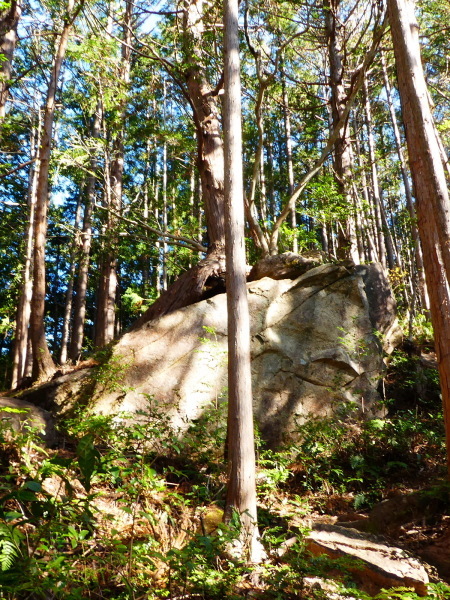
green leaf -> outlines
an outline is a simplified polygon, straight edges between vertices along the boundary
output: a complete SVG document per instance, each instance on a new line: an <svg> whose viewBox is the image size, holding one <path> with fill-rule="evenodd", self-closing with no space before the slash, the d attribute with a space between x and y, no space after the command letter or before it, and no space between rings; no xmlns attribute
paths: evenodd
<svg viewBox="0 0 450 600"><path fill-rule="evenodd" d="M7 521L7 522L15 520L22 517L23 516L22 513L15 511L9 511L4 514L5 521Z"/></svg>
<svg viewBox="0 0 450 600"><path fill-rule="evenodd" d="M26 501L32 502L37 500L35 493L22 488L22 489L18 490L16 494L17 499L21 501L28 502Z"/></svg>
<svg viewBox="0 0 450 600"><path fill-rule="evenodd" d="M81 473L80 481L87 492L90 491L92 477L96 470L99 463L99 454L94 445L93 439L93 435L89 433L80 440L77 447L77 451L78 461Z"/></svg>
<svg viewBox="0 0 450 600"><path fill-rule="evenodd" d="M16 558L18 558L20 554L18 545L23 536L17 529L0 522L0 567L1 571L6 571L12 566Z"/></svg>
<svg viewBox="0 0 450 600"><path fill-rule="evenodd" d="M27 481L23 486L22 490L23 489L28 489L34 492L40 492L42 491L42 487L40 483L36 481Z"/></svg>
<svg viewBox="0 0 450 600"><path fill-rule="evenodd" d="M0 409L0 412L2 412L18 414L28 413L29 411L29 409L28 408L24 409L20 409L6 406Z"/></svg>

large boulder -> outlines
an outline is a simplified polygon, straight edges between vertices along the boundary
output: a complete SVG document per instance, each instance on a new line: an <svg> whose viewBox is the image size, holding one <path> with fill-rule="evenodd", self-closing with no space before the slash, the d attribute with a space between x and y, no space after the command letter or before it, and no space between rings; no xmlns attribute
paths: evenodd
<svg viewBox="0 0 450 600"><path fill-rule="evenodd" d="M248 284L251 321L253 393L255 414L263 435L272 444L277 445L286 434L294 434L297 423L309 415L328 415L351 408L368 417L377 413L379 397L376 388L383 369L382 344L390 348L399 331L395 315L395 307L384 275L377 265L353 267L336 264L325 264L313 268L294 279L275 280L267 277ZM128 333L118 342L109 361L100 368L97 374L98 381L91 404L92 411L104 413L145 410L150 399L164 410L173 425L182 432L195 419L226 397L227 311L225 294L221 294L162 317ZM377 295L377 286L383 291Z"/></svg>

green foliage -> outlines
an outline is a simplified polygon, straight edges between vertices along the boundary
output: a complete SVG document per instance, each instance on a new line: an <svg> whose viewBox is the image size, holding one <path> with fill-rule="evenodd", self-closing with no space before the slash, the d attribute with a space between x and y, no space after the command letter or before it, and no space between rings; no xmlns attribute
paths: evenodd
<svg viewBox="0 0 450 600"><path fill-rule="evenodd" d="M6 571L11 568L14 562L20 556L20 544L24 537L17 527L16 527L5 522L0 524L0 567L1 571ZM11 516L10 512L9 516ZM8 517L7 513L6 517Z"/></svg>
<svg viewBox="0 0 450 600"><path fill-rule="evenodd" d="M441 409L440 384L437 369L424 363L418 353L396 349L390 358L386 383L386 392L388 400L388 406L392 406L392 410L413 409L423 414L424 419L435 412L440 413Z"/></svg>
<svg viewBox="0 0 450 600"><path fill-rule="evenodd" d="M96 352L95 357L101 364L95 369L93 376L96 382L104 386L105 390L110 391L123 391L124 389L123 383L124 377L130 365L124 360L122 356L113 353L113 347L110 345Z"/></svg>
<svg viewBox="0 0 450 600"><path fill-rule="evenodd" d="M125 291L122 297L122 302L124 306L129 312L129 313L134 315L138 315L144 312L148 306L144 298L136 291L132 287L128 287ZM150 300L154 300L153 298Z"/></svg>
<svg viewBox="0 0 450 600"><path fill-rule="evenodd" d="M297 241L299 253L312 249L317 248L318 246L317 232L313 230L311 231L304 226L300 226L293 229L288 223L284 222L280 228L279 247L279 251L280 253L292 250L294 239Z"/></svg>
<svg viewBox="0 0 450 600"><path fill-rule="evenodd" d="M419 314L414 317L412 325L412 331L414 339L420 344L432 342L434 336L433 332L433 328L431 323L424 314Z"/></svg>
<svg viewBox="0 0 450 600"><path fill-rule="evenodd" d="M27 430L2 436L8 461L0 461L2 476L0 509L0 583L4 599L21 600L30 597L45 600L50 592L55 600L79 600L98 596L119 600L145 596L152 600L188 595L214 599L239 599L255 578L262 582L261 597L270 600L293 600L305 594L305 576L329 577L329 571L338 572L352 597L365 599L352 582L351 572L358 566L354 561L312 557L306 552L303 539L308 530L301 526L292 531L277 515L278 505L282 504L284 519L308 515L310 508L303 491L353 490L362 508L379 496L382 485L392 476L424 464L424 459L413 458L412 449L431 443L426 423L414 423L413 414L402 414L400 419L374 419L361 427L352 422L314 419L298 428L303 440L296 445L276 451L268 448L258 439L258 493L264 508L260 515L260 530L269 558L263 566L251 568L228 554L239 529L239 518L226 525L221 522L223 494L226 405L222 401L206 410L203 416L185 427L183 432L172 430L166 409L148 396L146 409L135 414L91 415L82 410L65 423L66 450L46 451L34 431ZM391 598L415 600L409 591L395 590L381 593L379 600ZM446 587L430 586L430 599L445 599ZM448 488L429 490L433 498L448 499ZM214 527L204 526L208 513L214 513ZM284 544L295 535L296 540L286 553ZM217 333L210 327L205 332L208 340ZM57 492L48 486L57 484ZM441 443L439 435L433 442Z"/></svg>
<svg viewBox="0 0 450 600"><path fill-rule="evenodd" d="M227 547L232 543L239 533L236 524L227 525L220 523L214 536L206 535L194 535L182 549L172 549L168 555L168 561L174 583L181 589L190 594L219 600L225 597L236 599L240 596L233 592L237 584L241 581L248 570L244 564L227 558L219 559L219 557L225 555Z"/></svg>
<svg viewBox="0 0 450 600"><path fill-rule="evenodd" d="M450 587L446 584L442 582L437 583L431 583L427 584L427 593L423 595L415 593L414 589L407 587L399 587L388 589L383 589L377 594L373 596L360 591L356 591L353 589L343 590L344 594L346 592L359 600L401 600L447 600L450 596Z"/></svg>
<svg viewBox="0 0 450 600"><path fill-rule="evenodd" d="M80 439L77 445L76 451L78 459L78 463L81 473L80 481L87 492L89 492L91 487L91 480L98 467L100 455L94 445L94 437L92 433L89 433Z"/></svg>
<svg viewBox="0 0 450 600"><path fill-rule="evenodd" d="M445 451L445 438L441 413L423 416L420 420L413 410L399 412L388 419L374 419L361 423L333 418L311 418L297 428L301 442L292 448L292 460L296 467L295 482L306 490L321 490L329 492L353 493L355 508L360 509L371 505L382 497L382 492L394 479L398 482L413 477L416 472L427 465L433 465L438 456L443 460Z"/></svg>

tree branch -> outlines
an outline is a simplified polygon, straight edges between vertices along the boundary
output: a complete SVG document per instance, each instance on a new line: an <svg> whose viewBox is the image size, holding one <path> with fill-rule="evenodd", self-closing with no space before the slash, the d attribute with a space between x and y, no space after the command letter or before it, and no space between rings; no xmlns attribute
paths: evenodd
<svg viewBox="0 0 450 600"><path fill-rule="evenodd" d="M34 157L34 158L25 162L21 164L9 171L5 173L0 175L0 179L4 178L13 174L21 169L26 166L36 161L38 157Z"/></svg>
<svg viewBox="0 0 450 600"><path fill-rule="evenodd" d="M309 182L319 171L327 158L340 134L346 122L357 95L363 84L365 73L375 57L378 47L387 27L387 15L385 14L382 24L374 33L371 46L358 70L353 74L351 85L351 90L347 96L347 100L345 108L339 121L330 136L327 143L320 156L312 168L302 179L295 189L293 194L278 217L274 225L270 238L270 253L274 254L277 250L279 230L290 211L295 209L295 205L297 200Z"/></svg>
<svg viewBox="0 0 450 600"><path fill-rule="evenodd" d="M161 237L175 240L181 242L185 242L183 247L187 247L194 251L201 252L206 252L207 248L197 241L181 236L162 231L147 224L139 219L130 219L108 207L105 207L99 204L95 204L94 206L110 213L122 221L133 225L142 227L148 231Z"/></svg>

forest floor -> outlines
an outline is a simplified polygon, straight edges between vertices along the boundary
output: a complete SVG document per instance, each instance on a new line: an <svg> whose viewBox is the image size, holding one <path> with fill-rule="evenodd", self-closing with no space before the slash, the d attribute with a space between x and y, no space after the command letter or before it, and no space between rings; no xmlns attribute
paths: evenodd
<svg viewBox="0 0 450 600"><path fill-rule="evenodd" d="M322 524L346 527L383 536L391 546L404 548L434 568L426 598L444 600L450 593L450 537L450 490L446 482L445 443L440 395L432 348L424 344L397 350L391 358L382 391L386 417L361 423L349 414L338 419L313 418L298 427L298 441L276 450L265 447L263 440L257 439L259 527L268 558L265 566L252 569L228 556L224 549L234 538L240 523L222 524L226 469L223 456L226 433L222 406L193 424L181 440L170 431L165 416L154 411L142 415L140 422L81 413L61 423L59 447L52 449L45 448L36 432L25 430L15 434L1 427L0 461L0 597L8 600L93 599L125 600L257 598L263 600L323 599L348 597L365 600L370 596L362 589L348 561L312 556L307 547L308 532ZM416 593L407 588L377 592L378 600L415 600ZM327 581L339 584L339 593L328 590Z"/></svg>

